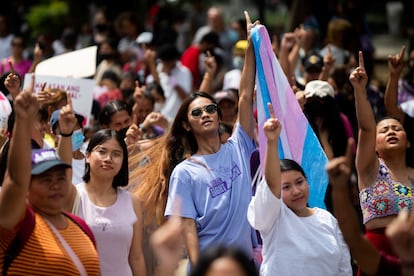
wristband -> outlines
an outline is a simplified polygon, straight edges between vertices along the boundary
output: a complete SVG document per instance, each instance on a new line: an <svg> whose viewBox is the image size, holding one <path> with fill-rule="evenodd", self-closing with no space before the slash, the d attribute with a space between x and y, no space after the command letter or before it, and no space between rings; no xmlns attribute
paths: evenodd
<svg viewBox="0 0 414 276"><path fill-rule="evenodd" d="M61 132L60 135L63 137L71 137L73 133L73 131L69 132L71 133L65 134Z"/></svg>

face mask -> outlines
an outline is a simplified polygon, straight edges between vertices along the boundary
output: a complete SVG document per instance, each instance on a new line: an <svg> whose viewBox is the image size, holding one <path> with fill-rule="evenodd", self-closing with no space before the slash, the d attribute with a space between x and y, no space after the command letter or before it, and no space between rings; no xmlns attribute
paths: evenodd
<svg viewBox="0 0 414 276"><path fill-rule="evenodd" d="M243 57L237 56L233 58L233 67L236 69L242 70L244 62L244 59L242 58Z"/></svg>
<svg viewBox="0 0 414 276"><path fill-rule="evenodd" d="M153 111L156 112L160 112L164 105L164 103L155 102L154 105Z"/></svg>
<svg viewBox="0 0 414 276"><path fill-rule="evenodd" d="M74 131L71 138L72 140L72 150L73 152L79 150L82 145L85 137L84 136L82 132L82 129L77 129L79 130Z"/></svg>

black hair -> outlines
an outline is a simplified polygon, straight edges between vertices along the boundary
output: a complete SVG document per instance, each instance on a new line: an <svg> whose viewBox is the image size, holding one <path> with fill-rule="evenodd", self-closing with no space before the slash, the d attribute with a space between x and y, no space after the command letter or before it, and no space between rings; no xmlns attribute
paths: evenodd
<svg viewBox="0 0 414 276"><path fill-rule="evenodd" d="M328 131L328 140L332 147L333 153L335 157L343 156L345 154L347 145L347 136L345 128L338 108L334 98L330 96L320 97L314 96L308 99L304 106L304 112L309 121L311 125L313 130L319 139L319 135L318 126L315 124L318 118L322 119L322 128L327 129Z"/></svg>
<svg viewBox="0 0 414 276"><path fill-rule="evenodd" d="M389 115L387 116L385 116L377 120L376 124L378 125L380 122L388 119L393 119L397 121L401 124L402 127L403 125L403 124L399 118L395 116Z"/></svg>
<svg viewBox="0 0 414 276"><path fill-rule="evenodd" d="M305 178L305 179L307 178L305 173L303 169L296 161L289 159L282 159L281 158L280 163L281 172L290 171L297 171L301 173Z"/></svg>
<svg viewBox="0 0 414 276"><path fill-rule="evenodd" d="M220 47L219 42L219 37L217 33L213 32L210 32L206 34L201 38L200 43L208 43L214 45L214 47Z"/></svg>
<svg viewBox="0 0 414 276"><path fill-rule="evenodd" d="M111 101L106 104L105 105L100 112L98 120L101 126L108 126L111 122L112 115L118 112L125 110L127 111L130 116L131 114L131 110L127 103L124 102L120 100L113 100L115 101Z"/></svg>
<svg viewBox="0 0 414 276"><path fill-rule="evenodd" d="M168 61L177 60L180 58L180 54L177 48L174 44L170 43L160 46L157 52L158 52L158 58L163 61Z"/></svg>
<svg viewBox="0 0 414 276"><path fill-rule="evenodd" d="M86 152L90 155L95 147L104 143L109 140L113 138L118 142L121 147L123 152L123 156L122 165L119 172L114 178L112 182L112 186L115 190L118 186L119 187L127 186L129 178L128 161L128 154L127 147L121 135L117 131L109 129L101 129L92 136L89 142ZM82 178L87 184L90 180L90 175L91 171L89 163L85 163L85 171Z"/></svg>
<svg viewBox="0 0 414 276"><path fill-rule="evenodd" d="M181 105L171 126L167 135L167 147L171 149L171 153L176 156L171 157L175 165L182 161L186 154L190 154L191 155L197 152L198 146L196 139L192 131L188 131L184 128L183 123L184 122L188 123L188 110L189 106L193 101L199 97L207 98L219 106L212 96L204 92L195 92L185 99ZM218 106L218 114L220 120L221 118L221 111Z"/></svg>
<svg viewBox="0 0 414 276"><path fill-rule="evenodd" d="M161 97L165 99L165 96L164 91L161 85L155 82L151 82L146 85L145 92L148 91L148 93L151 93L151 91L155 90Z"/></svg>
<svg viewBox="0 0 414 276"><path fill-rule="evenodd" d="M107 79L112 81L117 84L115 85L118 87L119 87L121 80L119 76L112 70L105 70L102 75L101 80Z"/></svg>
<svg viewBox="0 0 414 276"><path fill-rule="evenodd" d="M197 263L195 264L190 273L190 276L202 276L206 275L209 270L214 262L215 261L221 258L228 258L236 262L241 269L244 273L244 276L257 276L259 275L253 260L248 257L245 252L238 248L223 246L219 246L215 247L212 247L206 250L200 257Z"/></svg>

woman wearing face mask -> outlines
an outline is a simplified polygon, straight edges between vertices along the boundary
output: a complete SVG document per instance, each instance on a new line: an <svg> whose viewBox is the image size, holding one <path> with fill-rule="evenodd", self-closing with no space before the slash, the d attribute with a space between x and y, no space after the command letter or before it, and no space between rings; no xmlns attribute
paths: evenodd
<svg viewBox="0 0 414 276"><path fill-rule="evenodd" d="M72 184L78 184L83 182L82 177L84 173L85 169L85 155L80 149L84 141L83 129L83 125L84 117L79 114L74 114L77 120L76 125L72 133L65 134L60 131L59 118L61 110L60 109L53 112L50 121L50 127L53 134L56 135L57 139L60 139L61 136L70 135L72 144Z"/></svg>
<svg viewBox="0 0 414 276"><path fill-rule="evenodd" d="M319 208L311 208L306 205L309 197L309 187L303 169L295 161L288 159L279 160L278 151L278 140L281 129L281 124L274 116L272 106L268 104L269 111L271 116L263 126L267 141L264 169L265 181L261 181L257 187L256 193L250 204L247 216L250 224L260 232L263 240L263 260L260 270L260 275L352 275L351 260L349 250L343 239L337 220L327 211ZM293 261L296 256L301 261Z"/></svg>

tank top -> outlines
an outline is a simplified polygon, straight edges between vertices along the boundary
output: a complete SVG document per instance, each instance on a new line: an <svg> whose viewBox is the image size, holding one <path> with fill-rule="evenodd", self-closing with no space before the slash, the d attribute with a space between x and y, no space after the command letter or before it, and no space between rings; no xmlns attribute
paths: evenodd
<svg viewBox="0 0 414 276"><path fill-rule="evenodd" d="M399 211L405 208L412 209L413 189L412 185L407 186L400 182L391 179L388 167L385 164L380 158L379 160L379 168L375 182L369 187L361 190L359 194L361 207L363 216L363 223L365 224L371 220L374 219L398 214Z"/></svg>
<svg viewBox="0 0 414 276"><path fill-rule="evenodd" d="M90 201L86 189L84 182L76 186L80 199L79 208L76 215L84 219L91 229L95 237L100 261L102 276L113 275L133 275L128 260L133 234L133 226L138 219L134 211L131 197L128 191L117 188L117 199L113 205L106 207L97 206Z"/></svg>

